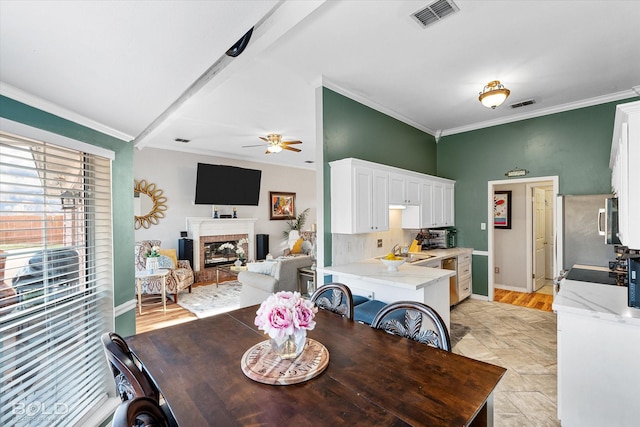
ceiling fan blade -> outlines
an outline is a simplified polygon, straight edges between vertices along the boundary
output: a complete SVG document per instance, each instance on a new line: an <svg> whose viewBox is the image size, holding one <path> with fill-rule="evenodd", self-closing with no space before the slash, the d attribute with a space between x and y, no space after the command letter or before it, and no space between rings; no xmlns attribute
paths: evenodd
<svg viewBox="0 0 640 427"><path fill-rule="evenodd" d="M271 154L271 153L268 149L267 151L266 149L265 154Z"/></svg>
<svg viewBox="0 0 640 427"><path fill-rule="evenodd" d="M241 148L245 148L258 147L264 147L264 144L259 144L255 145L247 145L241 146Z"/></svg>
<svg viewBox="0 0 640 427"><path fill-rule="evenodd" d="M288 150L296 152L300 152L302 150L297 148L286 146L287 145L282 145L282 148Z"/></svg>
<svg viewBox="0 0 640 427"><path fill-rule="evenodd" d="M291 144L300 144L303 142L301 141L282 141L282 144L290 145Z"/></svg>
<svg viewBox="0 0 640 427"><path fill-rule="evenodd" d="M269 142L270 141L266 138L261 136L259 136L259 139L261 139L265 141L265 142Z"/></svg>

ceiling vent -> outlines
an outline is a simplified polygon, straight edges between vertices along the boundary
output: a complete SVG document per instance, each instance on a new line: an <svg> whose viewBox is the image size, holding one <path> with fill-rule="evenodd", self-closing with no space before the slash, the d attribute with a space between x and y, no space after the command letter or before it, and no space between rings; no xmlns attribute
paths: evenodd
<svg viewBox="0 0 640 427"><path fill-rule="evenodd" d="M411 15L420 25L424 28L441 20L446 16L459 11L458 6L454 4L452 0L437 0Z"/></svg>
<svg viewBox="0 0 640 427"><path fill-rule="evenodd" d="M512 104L510 106L512 109L519 108L526 106L531 105L536 103L535 99L531 99L527 100Z"/></svg>
<svg viewBox="0 0 640 427"><path fill-rule="evenodd" d="M179 138L175 138L174 140L175 142L188 143L191 141L188 139Z"/></svg>

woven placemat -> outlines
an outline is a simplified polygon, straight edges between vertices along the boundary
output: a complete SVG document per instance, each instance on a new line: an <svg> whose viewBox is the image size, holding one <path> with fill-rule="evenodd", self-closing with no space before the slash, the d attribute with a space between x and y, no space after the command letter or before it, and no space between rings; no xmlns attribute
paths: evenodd
<svg viewBox="0 0 640 427"><path fill-rule="evenodd" d="M300 383L314 378L327 368L329 360L329 353L324 345L312 339L307 338L304 349L296 359L281 359L271 351L269 340L258 343L246 351L241 360L241 367L244 374L251 379L258 382L271 385L287 385Z"/></svg>

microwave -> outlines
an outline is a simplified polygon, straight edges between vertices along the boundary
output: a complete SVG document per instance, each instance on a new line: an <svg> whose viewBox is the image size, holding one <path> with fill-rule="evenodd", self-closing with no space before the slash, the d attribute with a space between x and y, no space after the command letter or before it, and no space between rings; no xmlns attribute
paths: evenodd
<svg viewBox="0 0 640 427"><path fill-rule="evenodd" d="M621 244L618 235L619 228L618 227L618 199L613 197L605 199L605 207L600 209L598 213L598 235L604 236L605 244Z"/></svg>

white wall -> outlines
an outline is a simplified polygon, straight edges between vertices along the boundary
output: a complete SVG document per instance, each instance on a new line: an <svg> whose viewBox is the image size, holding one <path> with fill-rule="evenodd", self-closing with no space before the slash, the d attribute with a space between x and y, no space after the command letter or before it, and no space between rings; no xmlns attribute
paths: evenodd
<svg viewBox="0 0 640 427"><path fill-rule="evenodd" d="M135 240L160 239L164 248L177 248L180 232L186 230L186 216L212 217L212 207L208 205L194 205L197 163L221 164L262 170L259 206L237 206L237 213L239 218L257 218L255 229L256 234L269 234L269 249L274 256L281 255L286 245L282 238L282 233L285 229L285 220L269 220L269 191L296 192L296 213L298 214L306 208L310 208L305 227L308 231L317 220L315 182L315 171L311 170L278 166L218 157L149 148L134 151L134 178L138 180L145 179L164 191L168 208L158 225L153 225L148 229L135 230ZM219 208L219 214L232 213L232 206L223 206ZM249 254L249 259L253 259L256 254ZM228 186L234 183L223 183ZM133 227L133 217L131 223Z"/></svg>
<svg viewBox="0 0 640 427"><path fill-rule="evenodd" d="M512 211L511 221L512 225L511 229L494 229L494 267L499 268L500 274L494 274L495 287L519 288L526 292L527 283L526 270L526 203L525 184L495 185L495 191L512 191L511 197Z"/></svg>

